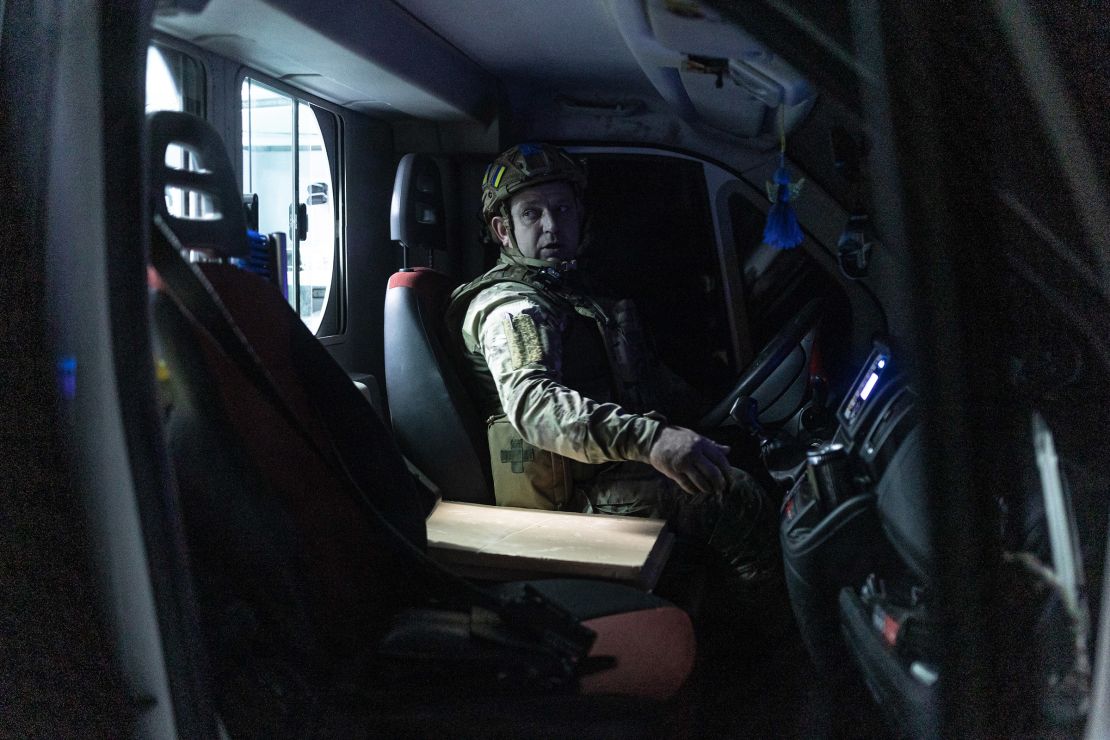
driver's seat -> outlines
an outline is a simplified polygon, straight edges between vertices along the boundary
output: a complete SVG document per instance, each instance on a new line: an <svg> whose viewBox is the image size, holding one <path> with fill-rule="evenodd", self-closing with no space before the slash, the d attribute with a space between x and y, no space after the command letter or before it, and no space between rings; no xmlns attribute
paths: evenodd
<svg viewBox="0 0 1110 740"><path fill-rule="evenodd" d="M469 396L448 353L444 314L449 296L458 281L437 270L419 267L401 269L389 279L384 309L385 379L394 436L402 452L439 490L444 499L474 503L494 504L485 425ZM391 211L391 237L406 249L441 250L447 247L441 179L435 160L426 155L406 154L398 166Z"/></svg>

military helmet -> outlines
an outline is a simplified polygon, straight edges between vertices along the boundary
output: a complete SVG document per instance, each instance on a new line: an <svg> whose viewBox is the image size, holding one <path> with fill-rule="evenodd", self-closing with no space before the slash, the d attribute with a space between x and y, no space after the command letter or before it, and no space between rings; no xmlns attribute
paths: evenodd
<svg viewBox="0 0 1110 740"><path fill-rule="evenodd" d="M547 182L562 181L570 182L579 198L586 183L585 169L560 148L549 144L524 143L511 148L500 155L487 167L482 180L482 218L488 225L491 218L498 215L505 217L508 213L508 202L514 194L526 188Z"/></svg>

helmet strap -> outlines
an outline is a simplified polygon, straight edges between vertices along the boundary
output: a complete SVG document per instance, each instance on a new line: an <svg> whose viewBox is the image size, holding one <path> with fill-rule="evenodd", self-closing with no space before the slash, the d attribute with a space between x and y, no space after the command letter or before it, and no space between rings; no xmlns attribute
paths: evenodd
<svg viewBox="0 0 1110 740"><path fill-rule="evenodd" d="M509 247L514 254L524 257L519 249L515 236L515 229L509 208L508 201L504 201L499 205L500 215L507 228Z"/></svg>
<svg viewBox="0 0 1110 740"><path fill-rule="evenodd" d="M554 266L547 260L525 257L520 250L515 237L515 228L507 201L502 201L499 205L499 215L507 227L509 245L501 244L499 249L511 262L523 266L541 268L550 268ZM584 228L585 224L584 210L579 189L575 187L575 198L580 220L580 228ZM572 264L577 267L577 258L563 265ZM580 242L578 250L580 254L583 246Z"/></svg>

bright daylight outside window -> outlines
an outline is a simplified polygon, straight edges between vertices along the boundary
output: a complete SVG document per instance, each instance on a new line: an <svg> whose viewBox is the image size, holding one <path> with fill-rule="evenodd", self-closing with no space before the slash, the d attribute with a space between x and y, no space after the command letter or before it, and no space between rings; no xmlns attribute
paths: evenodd
<svg viewBox="0 0 1110 740"><path fill-rule="evenodd" d="M338 333L338 321L321 328L328 302L332 299L336 253L336 196L329 157L337 138L337 124L333 114L248 78L242 85L243 177L245 191L257 193L259 205L259 229L262 233L283 232L287 234L286 279L288 301L313 333Z"/></svg>
<svg viewBox="0 0 1110 740"><path fill-rule="evenodd" d="M204 97L205 87L204 70L196 60L179 51L157 45L151 45L148 49L146 83L146 113L161 110L183 111L203 116L205 112Z"/></svg>

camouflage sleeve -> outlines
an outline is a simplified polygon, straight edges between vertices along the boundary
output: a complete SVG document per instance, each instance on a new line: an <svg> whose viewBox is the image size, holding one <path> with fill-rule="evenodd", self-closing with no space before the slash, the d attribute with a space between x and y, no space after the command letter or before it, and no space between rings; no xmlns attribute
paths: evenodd
<svg viewBox="0 0 1110 740"><path fill-rule="evenodd" d="M529 444L587 463L628 460L646 462L653 442L659 430L660 422L642 415L630 413L617 404L595 402L563 384L561 335L565 318L524 286L502 283L483 291L471 303L463 322L463 338L468 350L480 352L485 358L509 422Z"/></svg>

